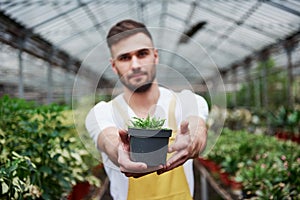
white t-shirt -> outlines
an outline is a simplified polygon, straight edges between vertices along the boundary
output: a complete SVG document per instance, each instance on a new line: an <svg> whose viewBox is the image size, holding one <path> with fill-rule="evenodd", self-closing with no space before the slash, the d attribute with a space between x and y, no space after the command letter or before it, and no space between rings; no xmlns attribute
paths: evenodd
<svg viewBox="0 0 300 200"><path fill-rule="evenodd" d="M152 107L155 111L154 115L162 119L166 119L164 127L167 127L168 123L168 114L169 104L174 95L176 95L176 106L175 115L178 129L181 121L192 115L200 116L202 118L206 121L208 114L208 105L204 98L189 91L185 90L179 93L175 93L167 89L159 86L160 95L156 106ZM127 104L122 94L119 94L113 101L117 102L123 111L116 110L117 106L113 106L112 101L106 102L100 102L93 107L88 114L86 120L86 128L97 146L97 138L105 128L112 127L116 127L120 129L126 129L127 125L123 119L121 112L126 113L130 119L136 116L132 109ZM128 179L124 174L120 172L119 167L112 163L112 162L104 152L101 152L103 165L110 180L110 191L114 200L126 200L128 189ZM191 195L193 195L194 186L194 182L192 160L188 160L184 165L184 169L190 189Z"/></svg>

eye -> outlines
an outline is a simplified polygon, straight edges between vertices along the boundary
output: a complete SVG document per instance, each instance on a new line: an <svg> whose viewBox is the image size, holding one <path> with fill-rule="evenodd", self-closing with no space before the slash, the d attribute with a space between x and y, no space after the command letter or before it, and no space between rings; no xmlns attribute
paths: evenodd
<svg viewBox="0 0 300 200"><path fill-rule="evenodd" d="M139 58L143 58L147 57L150 53L151 52L147 49L143 49L143 50L138 51L137 56Z"/></svg>
<svg viewBox="0 0 300 200"><path fill-rule="evenodd" d="M122 62L128 61L132 58L131 57L129 54L125 54L120 56L119 55L118 60Z"/></svg>

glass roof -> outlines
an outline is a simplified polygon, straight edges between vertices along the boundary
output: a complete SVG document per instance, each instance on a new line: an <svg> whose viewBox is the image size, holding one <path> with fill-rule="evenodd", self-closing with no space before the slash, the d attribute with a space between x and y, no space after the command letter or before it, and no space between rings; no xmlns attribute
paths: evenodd
<svg viewBox="0 0 300 200"><path fill-rule="evenodd" d="M256 0L247 1L237 0L217 1L203 0L81 0L0 0L0 11L42 38L58 49L81 61L92 73L100 74L114 83L118 78L109 67L109 54L105 45L105 39L108 29L119 20L130 18L144 22L150 29L154 36L154 41L160 50L161 64L170 68L184 76L192 84L199 84L216 73L216 69L225 70L242 61L247 57L255 55L264 48L276 44L290 36L299 33L300 27L300 2L296 0L270 0L266 1ZM24 84L28 87L38 87L46 91L49 84L47 80L47 68L49 64L39 59L24 53L23 63L24 67ZM1 76L0 83L18 83L18 53L12 48L2 44L0 50L0 54L2 62L0 72ZM53 87L59 96L65 93L56 88L72 87L71 85L65 86L66 75L73 81L76 74L65 75L64 70L56 67L53 76ZM279 50L274 57L278 66L284 67L287 61L285 50ZM190 30L196 24L201 22L205 24L184 42L180 42L182 35ZM180 84L177 78L170 73L163 73L164 67L162 67L162 71L157 74L161 78L168 77L169 85ZM299 45L294 52L293 63L299 66ZM85 81L89 84L88 76Z"/></svg>

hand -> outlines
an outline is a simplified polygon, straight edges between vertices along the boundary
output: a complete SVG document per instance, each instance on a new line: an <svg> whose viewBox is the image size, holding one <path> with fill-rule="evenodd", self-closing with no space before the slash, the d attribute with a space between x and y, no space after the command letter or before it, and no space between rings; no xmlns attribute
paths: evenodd
<svg viewBox="0 0 300 200"><path fill-rule="evenodd" d="M131 161L129 151L130 151L129 138L127 131L123 130L119 130L120 141L118 149L118 163L120 167L121 172L122 172L128 177L132 177L137 178L146 175L163 168L163 166L162 165L154 167L148 167L146 163L140 162L135 162Z"/></svg>
<svg viewBox="0 0 300 200"><path fill-rule="evenodd" d="M169 153L173 153L172 157L168 160L166 166L162 169L157 171L158 174L160 174L173 169L183 164L189 159L198 157L199 153L203 151L206 145L206 129L204 121L202 119L195 117L191 117L189 121L183 121L180 126L180 130L178 132L176 136L175 142L169 146L168 151ZM205 128L203 130L203 124Z"/></svg>

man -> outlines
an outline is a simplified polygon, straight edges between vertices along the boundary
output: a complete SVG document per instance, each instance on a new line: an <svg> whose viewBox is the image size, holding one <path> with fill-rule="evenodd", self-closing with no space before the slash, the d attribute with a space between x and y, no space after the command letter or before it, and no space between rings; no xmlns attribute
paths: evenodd
<svg viewBox="0 0 300 200"><path fill-rule="evenodd" d="M114 98L112 101L98 103L89 113L86 119L86 126L88 131L95 142L102 155L103 162L111 184L110 187L112 197L117 200L130 199L166 199L171 200L188 199L192 199L194 186L192 167L192 159L198 156L204 150L206 143L206 127L205 120L208 114L208 107L206 101L200 96L187 91L176 94L170 90L159 86L156 79L156 68L159 61L158 50L154 48L151 35L144 24L131 20L123 20L112 27L107 36L107 43L110 50L111 56L110 62L113 70L119 77L124 87L123 93ZM156 115L158 112L166 118L165 127L171 127L175 135L168 148L168 151L171 155L164 166L149 167L144 163L131 161L129 154L129 140L126 129L128 124L128 120L137 117L145 118L149 115Z"/></svg>

